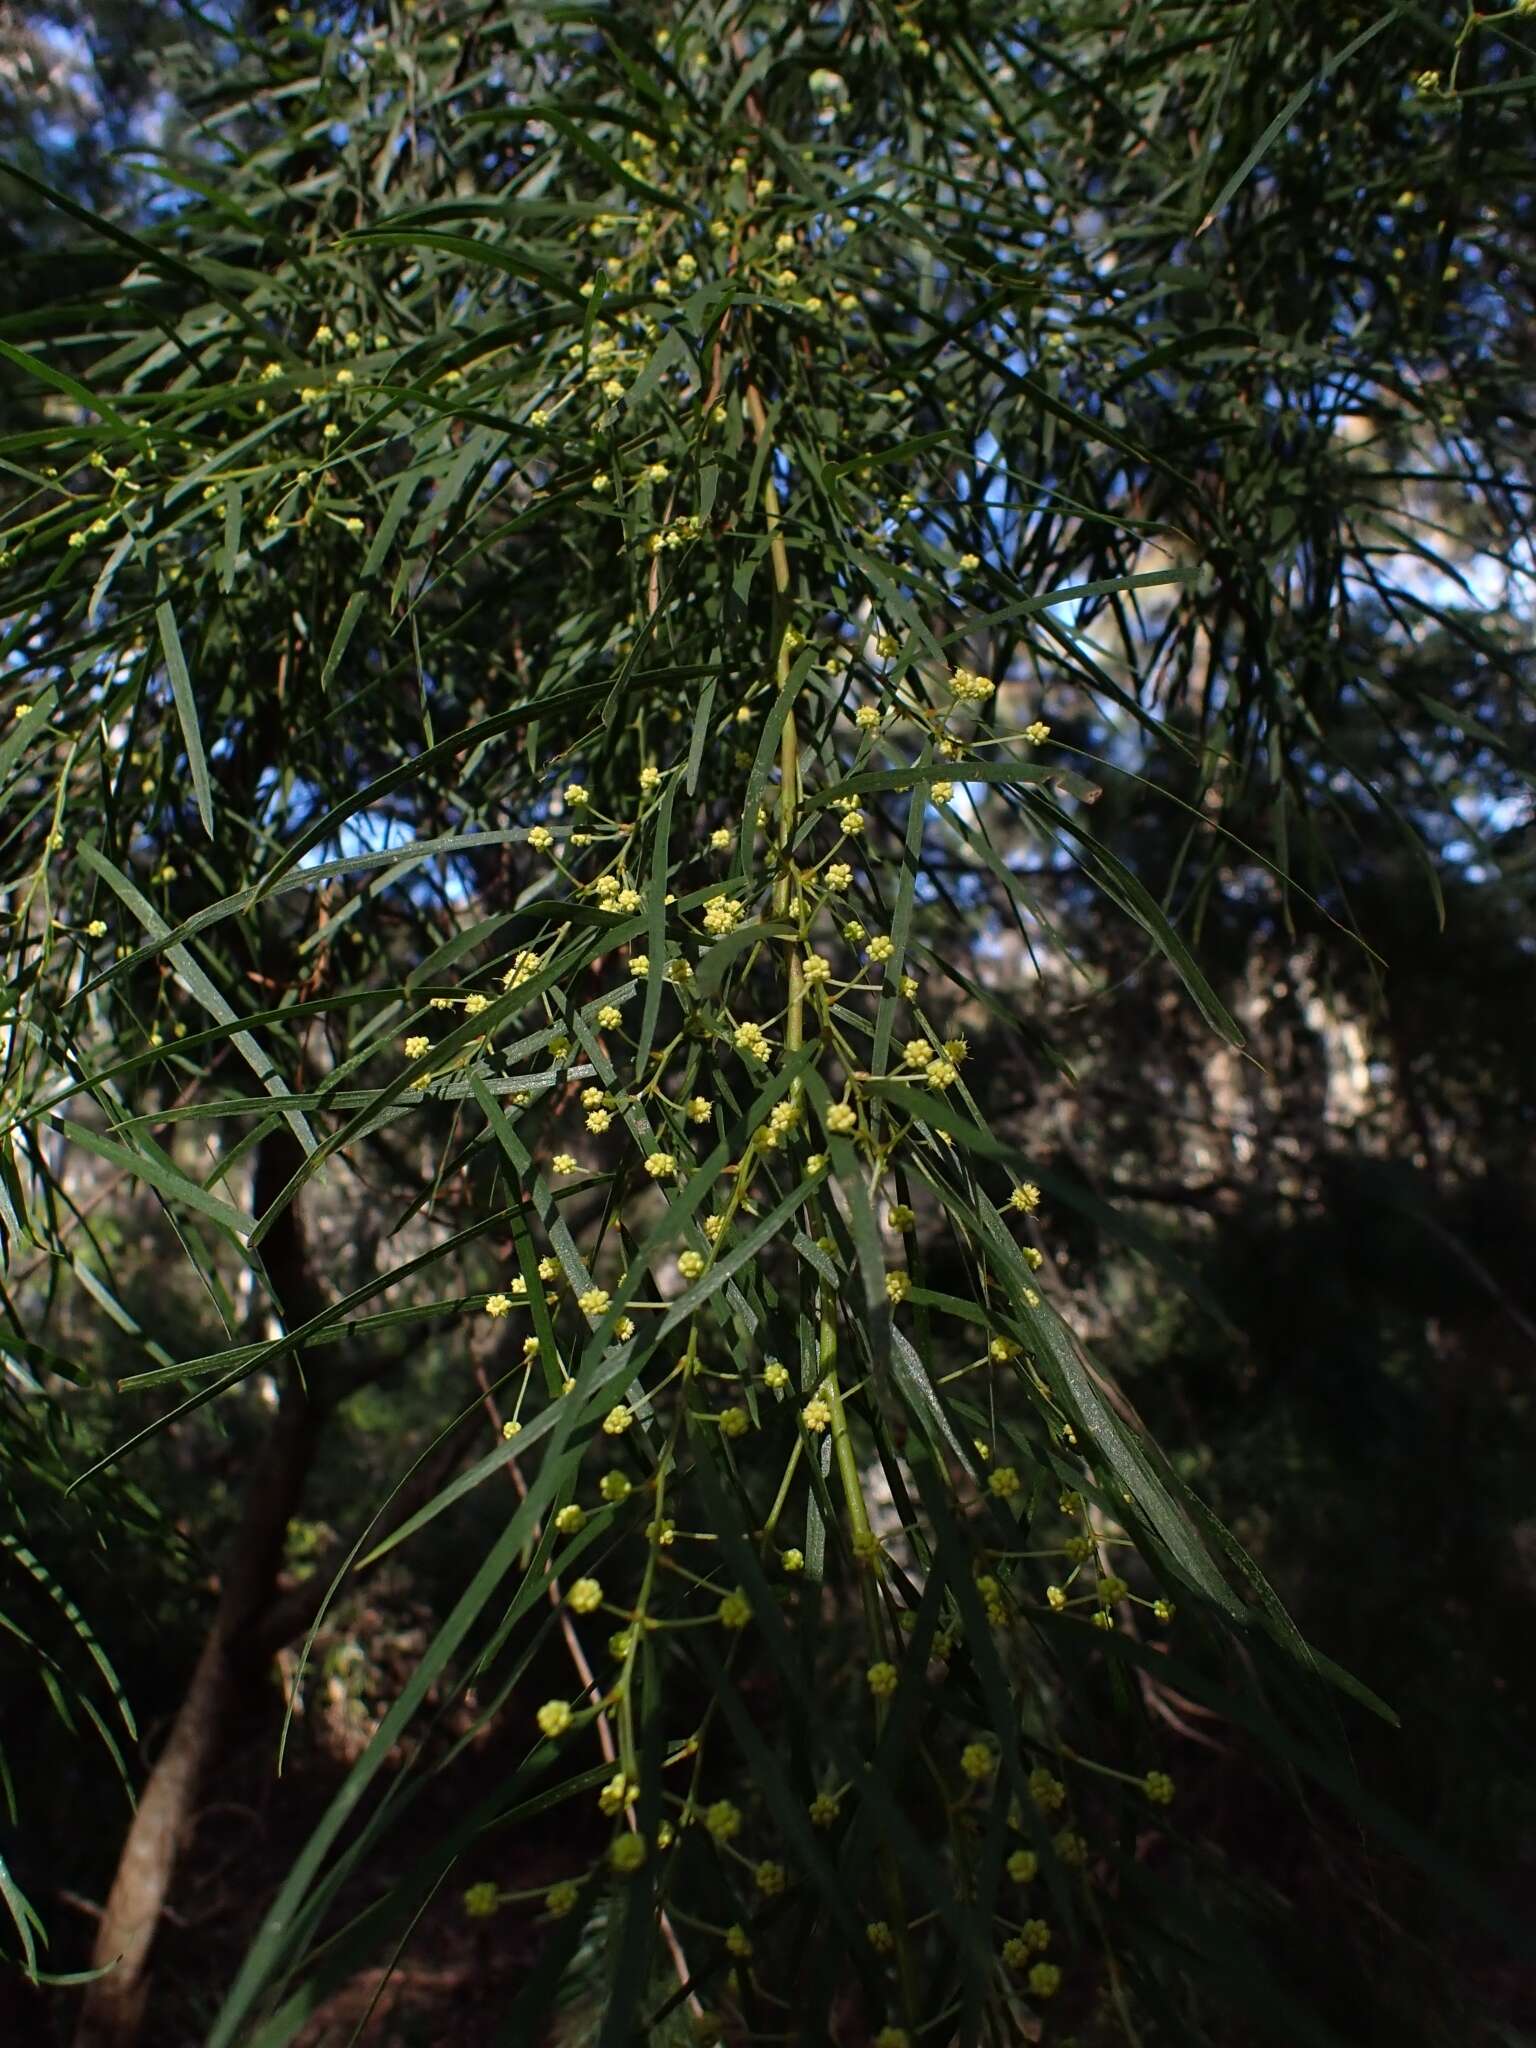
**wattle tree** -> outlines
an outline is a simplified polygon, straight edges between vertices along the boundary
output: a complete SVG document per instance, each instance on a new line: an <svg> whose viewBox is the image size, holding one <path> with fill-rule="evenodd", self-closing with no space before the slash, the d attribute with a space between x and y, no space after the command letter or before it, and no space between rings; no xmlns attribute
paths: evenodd
<svg viewBox="0 0 1536 2048"><path fill-rule="evenodd" d="M1053 1301L1052 1194L1024 1130L994 1128L975 1054L980 1033L1051 1062L1031 979L990 973L989 947L1096 998L1106 977L1083 938L1107 912L1218 1042L1243 1038L1202 959L1203 921L1226 889L1270 891L1277 919L1328 890L1350 805L1381 803L1352 738L1368 725L1462 788L1526 735L1530 8L1441 27L1418 14L965 5L747 5L669 8L388 5L267 11L180 54L163 146L115 168L125 200L103 213L16 165L35 237L0 338L6 1047L0 1175L18 1415L68 1409L81 1371L49 1333L82 1289L135 1352L109 1457L59 1468L87 1502L205 1403L227 1403L256 1440L204 1650L138 1792L81 2002L82 2048L152 2038L152 1948L190 1820L212 1784L232 1717L346 1586L488 1487L506 1512L266 1914L207 2041L286 2043L335 1984L396 1951L438 1888L541 1929L504 2038L538 2040L579 1949L602 1955L602 2042L661 2039L679 2013L705 2041L1324 2040L1262 1960L1268 1901L1181 1819L1176 1753L1196 1713L1296 1799L1352 1799L1341 1717L1388 1708L1312 1648ZM428 1343L452 1361L425 1446L302 1576L286 1546L339 1411L366 1388L407 1383ZM224 1335L202 1355L171 1354L130 1310L90 1211L100 1189L154 1204L156 1255L204 1296ZM523 1892L475 1878L476 1845L554 1811L571 1815L569 1867ZM1135 779L1180 824L1163 872L1135 872L1095 829L1095 800ZM461 1812L361 1908L354 1888L447 1773ZM515 1731L519 1762L484 1778L447 1716L470 1700L476 1728ZM81 1695L113 1741L111 1673L73 1603ZM36 1910L7 1887L18 1955L47 1970ZM68 1601L69 1558L32 1558Z"/></svg>

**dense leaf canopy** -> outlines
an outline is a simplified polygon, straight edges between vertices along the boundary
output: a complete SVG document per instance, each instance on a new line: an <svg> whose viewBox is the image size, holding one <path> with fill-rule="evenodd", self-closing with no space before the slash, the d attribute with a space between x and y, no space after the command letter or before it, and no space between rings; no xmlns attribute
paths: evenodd
<svg viewBox="0 0 1536 2048"><path fill-rule="evenodd" d="M1219 1710L1277 1767L1347 1799L1336 1696L1364 1690L1315 1656L1053 1306L1029 1144L995 1125L966 1031L1058 1060L1042 1015L1128 971L1180 992L1216 1043L1243 1040L1202 948L1233 903L1329 931L1347 974L1375 965L1360 845L1397 843L1427 904L1448 869L1489 871L1530 750L1531 18L1271 5L746 5L350 7L189 26L159 140L115 168L123 203L98 212L35 156L8 174L29 222L0 323L3 874L9 996L0 1221L23 1283L7 1299L16 1445L77 1483L83 1461L39 1414L88 1375L54 1331L81 1289L136 1350L90 1491L123 1516L137 1446L205 1403L249 1404L261 1385L309 1427L438 1346L436 1435L488 1399L506 1434L400 1515L361 1499L343 1566L406 1544L514 1471L518 1495L268 1914L209 2040L291 2040L320 1991L393 1941L480 1835L568 1799L603 1819L547 1900L547 1941L506 2034L528 2040L585 1933L608 1944L606 2042L706 2007L738 2038L819 2039L840 2000L879 2041L1034 2038L1044 2013L1110 2011L1155 2039L1224 2040L1281 2012L1259 1965L1238 1972L1145 1852L1210 1880L1210 1851L1168 1817L1158 1686ZM358 1918L334 1906L459 1744L396 1745L469 1690L479 1725L519 1728L523 1755ZM103 1179L156 1200L162 1257L193 1280L222 1335L195 1355L167 1349L129 1308L91 1197ZM295 1245L325 1204L353 1219L335 1272L306 1270Z"/></svg>

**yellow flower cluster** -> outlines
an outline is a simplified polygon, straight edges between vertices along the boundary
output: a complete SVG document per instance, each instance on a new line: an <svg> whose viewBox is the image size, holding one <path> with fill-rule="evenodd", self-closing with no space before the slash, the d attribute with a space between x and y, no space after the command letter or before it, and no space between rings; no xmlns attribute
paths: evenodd
<svg viewBox="0 0 1536 2048"><path fill-rule="evenodd" d="M965 668L955 669L950 680L950 689L955 698L962 702L977 703L982 702L994 692L996 686L993 681Z"/></svg>

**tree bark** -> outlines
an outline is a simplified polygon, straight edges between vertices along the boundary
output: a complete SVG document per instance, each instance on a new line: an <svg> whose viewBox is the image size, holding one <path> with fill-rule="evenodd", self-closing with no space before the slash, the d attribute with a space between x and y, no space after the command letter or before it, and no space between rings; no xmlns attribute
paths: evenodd
<svg viewBox="0 0 1536 2048"><path fill-rule="evenodd" d="M260 1679L274 1649L259 1626L277 1594L289 1520L299 1507L323 1419L301 1360L291 1360L277 1417L247 1482L239 1525L226 1561L213 1623L163 1749L152 1768L127 1834L94 1944L93 1965L107 1972L86 1988L75 2036L75 2048L130 2048L138 2040L148 1994L150 1952L207 1772L237 1704ZM290 1328L316 1312L321 1302L310 1269L297 1204L291 1204L267 1235L266 1265L278 1304ZM262 1214L286 1182L300 1154L291 1133L279 1129L258 1150L252 1208Z"/></svg>
<svg viewBox="0 0 1536 2048"><path fill-rule="evenodd" d="M312 1355L292 1360L278 1413L247 1482L238 1529L230 1546L212 1625L165 1744L152 1768L125 1840L95 1941L92 1964L107 1971L84 1992L73 2048L134 2048L144 2023L153 1943L207 1778L238 1708L264 1680L274 1655L311 1625L347 1547L341 1543L298 1587L282 1585L287 1526L298 1510L323 1426L340 1401L379 1375L377 1360L362 1366L342 1348L328 1354L324 1380ZM288 1328L305 1323L322 1308L295 1203L274 1223L265 1240L266 1269ZM404 1521L439 1490L473 1439L471 1411L395 1496L376 1536ZM262 1215L293 1172L300 1154L289 1132L280 1129L263 1142L257 1161L252 1211Z"/></svg>
<svg viewBox="0 0 1536 2048"><path fill-rule="evenodd" d="M233 1545L211 1628L163 1749L153 1765L127 1835L97 1934L92 1963L108 1972L86 1988L74 2048L130 2048L139 2036L148 1992L150 1951L203 1785L237 1705L260 1679L273 1650L261 1622L276 1596L287 1523L299 1505L320 1427L314 1410L301 1394L297 1406L287 1399L248 1483L241 1524Z"/></svg>

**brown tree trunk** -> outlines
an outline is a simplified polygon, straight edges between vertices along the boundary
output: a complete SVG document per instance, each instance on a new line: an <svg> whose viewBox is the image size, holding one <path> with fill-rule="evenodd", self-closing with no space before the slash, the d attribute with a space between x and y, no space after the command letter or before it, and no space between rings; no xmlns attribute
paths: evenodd
<svg viewBox="0 0 1536 2048"><path fill-rule="evenodd" d="M301 1393L296 1406L286 1403L248 1484L242 1521L230 1556L214 1621L166 1741L149 1775L122 1850L95 1942L92 1964L108 1972L86 1988L74 2048L130 2048L139 2036L149 1984L147 1961L208 1771L238 1703L260 1677L275 1648L260 1622L276 1596L287 1522L298 1506L313 1453L318 1426Z"/></svg>
<svg viewBox="0 0 1536 2048"><path fill-rule="evenodd" d="M260 1626L277 1596L289 1520L300 1504L322 1420L300 1360L291 1360L277 1417L247 1482L240 1521L223 1571L215 1617L164 1748L153 1766L125 1840L95 1942L92 1964L106 1972L85 1991L74 2048L131 2048L138 2037L148 1993L150 1952L206 1775L236 1706L262 1675L277 1646ZM316 1313L321 1303L309 1266L297 1204L291 1204L267 1234L267 1271L286 1323L292 1328ZM285 1184L301 1154L290 1132L282 1128L265 1139L257 1155L252 1209L261 1215Z"/></svg>
<svg viewBox="0 0 1536 2048"><path fill-rule="evenodd" d="M128 1833L99 1928L92 1961L109 1972L87 1988L75 2035L76 2048L122 2048L139 2036L149 1987L147 1963L187 1828L227 1710L223 1644L216 1624L207 1640L167 1740L146 1784Z"/></svg>
<svg viewBox="0 0 1536 2048"><path fill-rule="evenodd" d="M144 2022L153 1943L204 1786L237 1709L262 1682L276 1653L310 1626L347 1546L321 1558L301 1586L283 1588L282 1569L288 1524L299 1508L321 1431L337 1401L376 1378L388 1360L348 1361L344 1346L321 1381L312 1355L291 1360L277 1416L247 1481L239 1527L230 1546L212 1625L164 1747L153 1765L123 1846L96 1939L92 1963L107 1972L85 1989L73 2048L134 2048ZM324 1298L314 1281L297 1204L292 1204L270 1229L263 1246L267 1271L288 1328L299 1327L320 1312ZM473 1440L471 1411L395 1494L376 1534L401 1523L440 1488ZM299 1162L298 1146L285 1129L266 1138L258 1153L252 1212L264 1214Z"/></svg>

